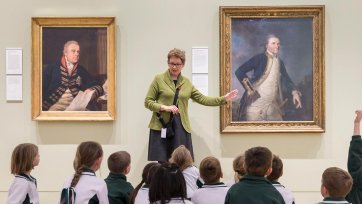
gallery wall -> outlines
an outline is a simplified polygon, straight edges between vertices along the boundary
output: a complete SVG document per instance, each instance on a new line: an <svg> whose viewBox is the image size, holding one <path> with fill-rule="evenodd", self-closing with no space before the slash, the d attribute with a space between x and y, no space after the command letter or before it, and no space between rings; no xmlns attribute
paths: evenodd
<svg viewBox="0 0 362 204"><path fill-rule="evenodd" d="M281 182L294 192L297 203L315 203L322 199L319 192L321 172L329 166L336 166L346 169L346 161L354 114L354 110L362 107L362 96L359 83L362 72L359 61L362 56L362 27L360 26L362 2L357 0L331 0L327 1L299 0L237 0L186 0L182 1L168 0L115 0L103 1L91 0L71 1L67 0L59 1L34 0L30 1L13 0L4 2L1 9L0 50L0 78L0 124L1 129L0 156L0 203L5 203L7 192L13 178L10 172L10 159L13 148L19 143L30 142L39 145L41 158L40 165L31 172L38 180L38 187L41 203L56 203L64 180L73 173L72 164L76 147L81 141L92 140L100 142L105 150L103 165L97 175L105 179L107 175L106 159L110 153L120 150L128 150L132 156L132 168L129 179L135 187L140 180L141 172L146 162L148 146L148 123L152 113L143 106L144 98L150 83L155 75L167 69L166 56L168 51L175 47L185 50L187 59L183 74L191 78L191 48L200 46L209 48L209 95L217 96L220 92L219 47L219 6L261 6L294 5L325 5L325 79L326 133L254 133L220 134L220 113L218 107L204 107L190 101L189 109L196 165L206 156L213 155L219 158L222 163L226 182L232 179L232 159L238 154L253 146L267 146L284 160L285 170ZM47 16L65 16L69 17L116 16L116 119L112 122L40 122L31 120L31 17L44 17ZM23 48L23 102L6 102L5 48Z"/></svg>

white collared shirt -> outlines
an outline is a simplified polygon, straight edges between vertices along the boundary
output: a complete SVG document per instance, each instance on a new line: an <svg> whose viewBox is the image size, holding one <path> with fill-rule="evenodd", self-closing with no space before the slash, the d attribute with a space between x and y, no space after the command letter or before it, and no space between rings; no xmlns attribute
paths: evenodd
<svg viewBox="0 0 362 204"><path fill-rule="evenodd" d="M88 204L90 199L92 199L96 195L99 201L99 204L109 204L108 197L108 193L107 186L104 180L96 177L95 173L91 172L82 172L82 175L81 175L79 180L74 189L75 189L76 196L75 198L76 204ZM72 180L74 176L70 176L67 180L63 186L63 190L65 188L69 188Z"/></svg>
<svg viewBox="0 0 362 204"><path fill-rule="evenodd" d="M13 182L10 187L9 191L8 192L8 198L6 202L6 204L17 204L22 203L28 198L30 203L35 204L39 204L39 197L36 184L36 180L34 177L26 175L20 174L22 175L16 175Z"/></svg>

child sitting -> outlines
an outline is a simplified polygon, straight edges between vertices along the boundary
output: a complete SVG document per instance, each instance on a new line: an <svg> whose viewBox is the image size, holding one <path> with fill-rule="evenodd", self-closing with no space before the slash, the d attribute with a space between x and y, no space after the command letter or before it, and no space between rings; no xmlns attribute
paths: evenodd
<svg viewBox="0 0 362 204"><path fill-rule="evenodd" d="M152 179L149 190L149 203L152 204L192 204L192 202L186 199L186 187L185 180L182 173L176 164L163 163L156 171Z"/></svg>
<svg viewBox="0 0 362 204"><path fill-rule="evenodd" d="M224 204L226 194L229 189L224 183L220 182L220 178L222 178L223 174L221 168L220 163L218 159L214 157L206 157L201 161L200 166L200 175L204 182L205 182L203 186L195 191L191 199L194 204L207 204L211 203L218 204Z"/></svg>
<svg viewBox="0 0 362 204"><path fill-rule="evenodd" d="M141 181L131 193L130 204L140 204L149 203L149 187L154 174L155 174L156 170L160 167L160 164L155 162L150 162L152 163L148 163L144 168L142 174L142 179Z"/></svg>
<svg viewBox="0 0 362 204"><path fill-rule="evenodd" d="M193 160L190 152L184 145L180 145L179 147L175 149L171 155L170 162L176 164L180 169L184 177L186 182L187 192L187 198L191 198L194 192L200 185L200 188L202 184L199 179L200 176L199 171L194 165L193 167Z"/></svg>
<svg viewBox="0 0 362 204"><path fill-rule="evenodd" d="M109 176L105 179L106 185L107 183L108 192L109 204L128 204L130 195L133 190L132 186L127 180L126 175L130 172L131 164L130 166L131 160L129 153L125 151L119 151L110 155L108 159L108 167L110 171Z"/></svg>
<svg viewBox="0 0 362 204"><path fill-rule="evenodd" d="M239 182L242 177L246 174L244 166L244 155L242 154L238 155L233 161L233 169L235 173L234 177L235 183Z"/></svg>
<svg viewBox="0 0 362 204"><path fill-rule="evenodd" d="M273 186L265 177L271 173L272 169L272 163L273 155L269 149L265 147L255 147L247 150L244 154L244 165L246 172L246 176L242 177L240 181L232 186L229 190L226 196L225 200L225 204L258 204L263 203L267 204L271 203L276 204L285 204L283 198L277 190Z"/></svg>
<svg viewBox="0 0 362 204"><path fill-rule="evenodd" d="M9 189L8 196L6 203L11 204L28 203L39 204L39 198L37 188L37 183L35 178L30 175L33 168L39 164L40 157L39 155L38 148L35 144L27 143L23 143L16 146L12 153L11 162L11 173L15 176L14 180Z"/></svg>
<svg viewBox="0 0 362 204"><path fill-rule="evenodd" d="M361 182L362 174L362 142L360 130L360 125L362 117L362 110L357 110L356 112L355 110L356 116L354 122L353 136L352 136L349 149L348 158L348 171L352 177L353 179L353 183L354 183L351 190L347 196L346 199L350 202L354 204L362 204L362 180Z"/></svg>
<svg viewBox="0 0 362 204"><path fill-rule="evenodd" d="M281 159L276 155L274 155L272 163L272 171L270 175L267 178L280 193L282 196L286 204L293 204L295 203L294 198L291 192L278 182L278 180L283 174L283 163Z"/></svg>
<svg viewBox="0 0 362 204"><path fill-rule="evenodd" d="M93 141L83 142L78 146L75 158L73 164L75 170L75 174L67 179L64 185L61 194L60 204L96 203L105 204L109 203L107 194L108 196L107 186L104 180L96 177L95 171L99 169L102 161L103 155L103 150L100 144L96 142Z"/></svg>

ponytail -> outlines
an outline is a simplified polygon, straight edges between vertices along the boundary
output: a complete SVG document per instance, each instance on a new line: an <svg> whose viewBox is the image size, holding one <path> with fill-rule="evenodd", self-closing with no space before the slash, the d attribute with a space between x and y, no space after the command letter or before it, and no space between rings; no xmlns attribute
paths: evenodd
<svg viewBox="0 0 362 204"><path fill-rule="evenodd" d="M145 182L143 179L142 180L136 187L132 192L130 196L130 204L134 204L136 196L137 196L139 190Z"/></svg>
<svg viewBox="0 0 362 204"><path fill-rule="evenodd" d="M142 179L141 181L132 192L130 198L130 204L134 204L136 196L137 196L138 192L141 188L144 183L147 185L149 185L151 181L151 179L159 166L161 165L155 162L151 162L146 165L145 166L142 173Z"/></svg>
<svg viewBox="0 0 362 204"><path fill-rule="evenodd" d="M77 184L81 176L83 167L79 167L81 168L77 168L74 175L70 185L70 187L73 187L74 188Z"/></svg>
<svg viewBox="0 0 362 204"><path fill-rule="evenodd" d="M94 164L97 159L103 156L103 151L101 146L99 143L91 141L87 141L89 142L83 142L78 146L75 158L73 164L75 171L75 173L71 182L70 187L62 189L61 198L60 204L74 204L75 202L76 195L75 188L80 179L82 172L84 168L89 168Z"/></svg>

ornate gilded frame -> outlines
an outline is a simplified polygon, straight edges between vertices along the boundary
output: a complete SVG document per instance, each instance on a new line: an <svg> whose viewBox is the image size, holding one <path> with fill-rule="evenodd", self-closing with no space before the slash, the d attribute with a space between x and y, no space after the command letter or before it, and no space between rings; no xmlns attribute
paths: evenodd
<svg viewBox="0 0 362 204"><path fill-rule="evenodd" d="M32 20L32 119L39 121L111 121L115 119L116 110L115 105L116 100L115 91L115 79L116 81L115 66L115 17L33 17ZM103 39L104 45L102 49L90 50L81 50L82 53L93 52L107 52L102 54L103 63L107 69L103 71L108 84L108 90L106 102L103 104L105 110L99 109L102 111L42 111L42 86L43 56L47 53L43 53L43 40L44 42L43 30L47 29L55 29L55 32L65 32L62 30L74 29L78 32L79 31L96 29L103 30ZM68 39L72 41L77 39Z"/></svg>
<svg viewBox="0 0 362 204"><path fill-rule="evenodd" d="M237 99L225 106L221 107L220 120L220 129L221 133L255 132L325 132L325 101L324 88L325 78L324 69L325 65L324 58L324 26L325 6L295 6L261 7L219 7L220 31L220 91L222 96L236 87L240 90ZM309 105L309 114L308 119L300 119L295 116L298 120L268 121L252 121L240 120L237 112L240 107L241 97L244 91L235 75L235 69L252 56L250 53L246 53L247 47L254 43L245 44L244 42L258 36L261 32L268 33L268 29L274 27L266 23L273 23L280 27L277 33L284 34L287 32L297 32L291 31L294 27L297 31L299 21L305 21L310 24L310 40L310 51L306 52L304 56L309 56L311 68L303 72L310 72L309 77L310 87L306 86L310 90L309 94L302 95ZM298 41L304 43L303 39L296 39L297 36L289 35L287 42ZM239 42L235 36L242 37L244 41L236 45L236 42ZM289 51L283 55L292 54L294 53ZM288 69L288 64L285 60L286 69ZM293 48L298 51L298 46ZM283 47L283 38L281 42ZM286 70L292 72L294 70ZM307 63L302 61L301 63Z"/></svg>

